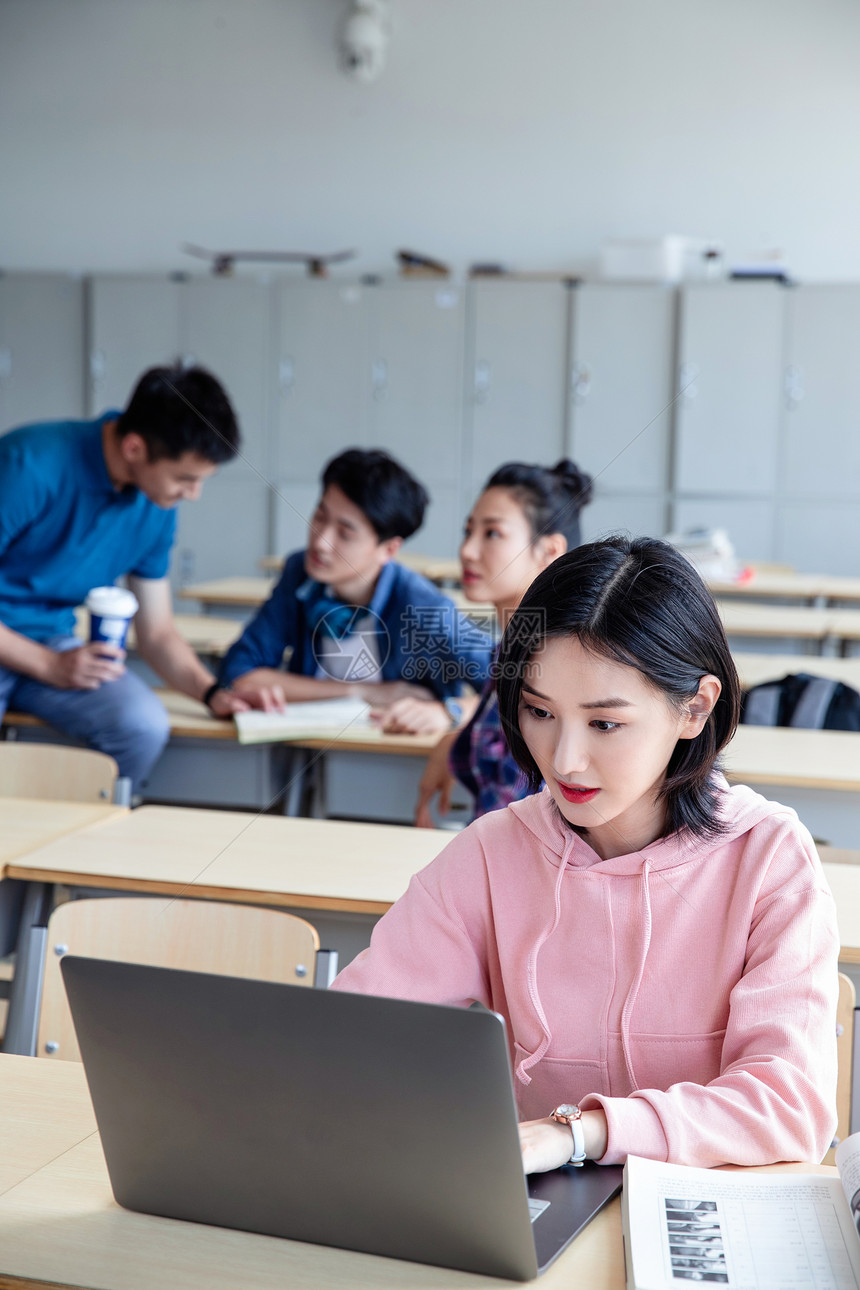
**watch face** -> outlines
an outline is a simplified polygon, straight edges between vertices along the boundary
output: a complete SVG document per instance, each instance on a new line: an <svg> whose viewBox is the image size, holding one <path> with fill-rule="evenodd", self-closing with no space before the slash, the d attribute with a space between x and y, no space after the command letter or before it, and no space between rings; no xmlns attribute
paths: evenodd
<svg viewBox="0 0 860 1290"><path fill-rule="evenodd" d="M581 1114L580 1108L576 1105L566 1104L561 1104L553 1113L556 1118L563 1118L576 1119L580 1118Z"/></svg>

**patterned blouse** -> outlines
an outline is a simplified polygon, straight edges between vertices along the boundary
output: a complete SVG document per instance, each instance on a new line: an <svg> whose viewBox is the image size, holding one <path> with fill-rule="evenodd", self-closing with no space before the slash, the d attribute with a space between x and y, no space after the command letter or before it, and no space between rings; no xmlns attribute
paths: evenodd
<svg viewBox="0 0 860 1290"><path fill-rule="evenodd" d="M503 733L494 685L491 679L483 689L477 710L471 720L463 727L453 745L449 757L449 765L453 774L475 797L475 818L494 810L502 808L529 795L525 778L511 755Z"/></svg>

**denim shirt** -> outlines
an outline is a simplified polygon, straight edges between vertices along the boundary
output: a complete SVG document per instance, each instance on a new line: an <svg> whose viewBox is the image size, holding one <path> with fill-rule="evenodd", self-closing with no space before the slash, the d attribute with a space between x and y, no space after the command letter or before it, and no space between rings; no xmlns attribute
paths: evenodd
<svg viewBox="0 0 860 1290"><path fill-rule="evenodd" d="M489 674L493 647L490 637L472 624L441 591L421 575L392 560L382 568L369 605L354 616L362 631L372 630L378 649L383 681L402 680L427 687L441 701L458 696L465 681L480 691ZM286 650L291 651L286 667L290 673L316 677L321 660L315 646L320 601L333 605L328 587L306 576L303 550L290 555L272 593L225 656L218 679L225 685L255 668L281 668Z"/></svg>

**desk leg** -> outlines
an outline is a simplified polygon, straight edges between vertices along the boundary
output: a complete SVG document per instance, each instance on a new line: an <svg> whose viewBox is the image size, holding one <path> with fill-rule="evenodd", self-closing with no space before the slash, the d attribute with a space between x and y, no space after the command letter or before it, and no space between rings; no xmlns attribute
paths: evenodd
<svg viewBox="0 0 860 1290"><path fill-rule="evenodd" d="M47 924L53 904L53 886L49 884L30 883L25 895L6 1025L2 1048L4 1053L35 1056L45 953L47 939Z"/></svg>

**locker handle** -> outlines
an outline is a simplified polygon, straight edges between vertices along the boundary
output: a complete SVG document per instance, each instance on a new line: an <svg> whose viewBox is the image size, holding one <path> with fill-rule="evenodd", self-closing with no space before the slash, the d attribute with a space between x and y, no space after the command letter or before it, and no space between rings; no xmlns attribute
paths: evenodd
<svg viewBox="0 0 860 1290"><path fill-rule="evenodd" d="M483 359L475 363L474 384L474 397L476 403L486 403L489 397L492 371L490 363Z"/></svg>
<svg viewBox="0 0 860 1290"><path fill-rule="evenodd" d="M386 397L388 379L387 368L387 364L384 359L380 358L372 362L371 371L371 378L372 396L375 401L381 401Z"/></svg>
<svg viewBox="0 0 860 1290"><path fill-rule="evenodd" d="M784 392L786 408L792 410L798 406L805 396L805 387L802 368L797 364L791 364L786 367L784 377Z"/></svg>
<svg viewBox="0 0 860 1290"><path fill-rule="evenodd" d="M590 364L583 361L577 361L572 366L570 379L571 393L574 402L579 405L583 404L591 393L592 371Z"/></svg>
<svg viewBox="0 0 860 1290"><path fill-rule="evenodd" d="M294 385L295 373L295 367L293 358L289 356L285 356L280 360L278 368L279 383L282 393L286 394L290 393Z"/></svg>
<svg viewBox="0 0 860 1290"><path fill-rule="evenodd" d="M93 350L90 356L90 375L93 382L100 382L104 377L106 368L106 364L104 351L100 350Z"/></svg>

